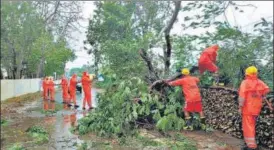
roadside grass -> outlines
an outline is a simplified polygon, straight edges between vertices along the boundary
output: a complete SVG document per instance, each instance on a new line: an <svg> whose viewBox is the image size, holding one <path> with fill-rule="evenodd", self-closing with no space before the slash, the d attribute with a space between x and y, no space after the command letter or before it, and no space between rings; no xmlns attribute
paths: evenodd
<svg viewBox="0 0 274 150"><path fill-rule="evenodd" d="M41 97L41 92L34 92L36 93L31 93L23 95L20 96L7 99L5 101L1 102L1 106L2 104L6 105L4 104L17 103L21 103L35 100Z"/></svg>
<svg viewBox="0 0 274 150"><path fill-rule="evenodd" d="M1 117L1 126L7 126L8 125L8 121L6 119L2 119Z"/></svg>
<svg viewBox="0 0 274 150"><path fill-rule="evenodd" d="M29 128L26 131L30 137L31 136L33 138L34 138L36 144L41 144L45 143L49 141L49 135L48 133L43 127L39 126L33 126Z"/></svg>
<svg viewBox="0 0 274 150"><path fill-rule="evenodd" d="M9 146L8 150L25 150L25 148L21 145L23 144L17 143L13 144L10 148Z"/></svg>

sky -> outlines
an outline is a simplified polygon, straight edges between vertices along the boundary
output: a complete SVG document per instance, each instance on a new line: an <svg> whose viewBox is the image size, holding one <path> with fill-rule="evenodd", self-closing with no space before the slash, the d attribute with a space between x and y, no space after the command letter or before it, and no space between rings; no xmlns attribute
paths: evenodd
<svg viewBox="0 0 274 150"><path fill-rule="evenodd" d="M264 17L268 20L273 22L273 1L235 1L235 3L242 5L252 4L258 8L250 7L245 6L240 8L245 12L243 13L235 12L231 7L227 9L226 14L229 23L233 26L238 25L242 31L247 32L251 31L253 25L259 22L262 17ZM88 55L86 51L84 50L84 46L83 41L86 40L86 36L85 32L87 31L88 23L89 19L92 18L93 12L95 8L92 1L85 1L83 8L83 16L85 19L79 23L84 27L79 29L82 32L76 32L72 33L73 37L77 38L79 40L70 42L70 46L74 49L77 57L73 62L68 62L65 67L69 69L76 67L81 67L86 64L93 64L93 60L92 55ZM178 16L178 22L174 24L170 34L177 34L181 35L186 34L193 34L198 35L206 32L207 31L212 31L215 29L207 29L207 30L199 28L197 29L189 29L185 31L182 30L181 24L185 16L190 15L192 16L193 14L182 12L180 12ZM155 49L154 52L160 54L162 53L162 50ZM224 16L220 16L217 20L224 20L225 18ZM182 6L184 6L187 1L182 1ZM193 12L198 14L200 12Z"/></svg>

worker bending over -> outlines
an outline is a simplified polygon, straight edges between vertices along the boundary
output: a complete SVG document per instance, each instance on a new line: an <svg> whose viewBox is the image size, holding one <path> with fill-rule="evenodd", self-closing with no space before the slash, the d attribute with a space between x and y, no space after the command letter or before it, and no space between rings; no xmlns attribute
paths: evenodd
<svg viewBox="0 0 274 150"><path fill-rule="evenodd" d="M241 150L253 150L257 149L257 146L255 136L256 130L255 132L256 120L257 118L260 113L262 106L262 102L264 98L267 101L264 96L270 91L268 86L262 81L258 79L257 74L258 72L256 67L255 66L251 66L246 69L245 72L246 77L245 78L242 82L239 89L239 113L241 113L242 117L242 127L244 139L246 146ZM273 110L272 106L268 103L267 103L270 109Z"/></svg>
<svg viewBox="0 0 274 150"><path fill-rule="evenodd" d="M171 82L168 81L170 80L166 80L167 83L172 86L181 86L182 88L183 93L185 97L185 102L184 113L186 121L186 127L183 128L186 129L193 130L193 127L190 115L189 113L192 113L197 112L200 114L201 124L202 129L205 129L205 117L202 110L202 105L200 91L198 87L199 78L195 77L189 75L190 73L189 69L185 69L187 68L181 70L182 76L183 74L182 78L176 80Z"/></svg>
<svg viewBox="0 0 274 150"><path fill-rule="evenodd" d="M200 74L202 75L205 71L208 71L215 74L212 75L215 77L215 84L218 84L219 81L218 76L218 66L217 68L216 63L217 51L219 50L219 46L217 45L213 45L213 46L206 48L202 53L199 59L198 64Z"/></svg>

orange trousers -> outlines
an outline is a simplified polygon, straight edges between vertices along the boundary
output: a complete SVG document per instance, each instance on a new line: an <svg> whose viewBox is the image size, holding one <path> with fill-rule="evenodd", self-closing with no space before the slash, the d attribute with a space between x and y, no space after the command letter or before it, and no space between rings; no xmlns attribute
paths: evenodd
<svg viewBox="0 0 274 150"><path fill-rule="evenodd" d="M257 116L251 115L247 115L243 114L242 117L242 128L243 132L244 140L247 146L248 147L253 149L257 148L257 146L255 136L256 132L255 129Z"/></svg>
<svg viewBox="0 0 274 150"><path fill-rule="evenodd" d="M91 92L91 87L87 87L83 86L84 96L83 102L83 106L84 108L87 102L90 109L92 107L91 100L91 95L92 97Z"/></svg>
<svg viewBox="0 0 274 150"><path fill-rule="evenodd" d="M206 71L208 70L209 71L214 73L219 70L218 69L218 68L214 63L210 62L199 62L198 67L199 65L199 70L200 74L202 74Z"/></svg>
<svg viewBox="0 0 274 150"><path fill-rule="evenodd" d="M44 100L47 100L48 98L48 93L49 89L46 85L44 88L43 86L43 94Z"/></svg>
<svg viewBox="0 0 274 150"><path fill-rule="evenodd" d="M50 100L55 100L55 91L54 87L52 88L53 87L49 88L50 98Z"/></svg>
<svg viewBox="0 0 274 150"><path fill-rule="evenodd" d="M70 88L70 102L74 101L73 102L75 106L76 104L76 88Z"/></svg>
<svg viewBox="0 0 274 150"><path fill-rule="evenodd" d="M64 87L63 86L62 91L63 102L68 102L69 100L68 87Z"/></svg>

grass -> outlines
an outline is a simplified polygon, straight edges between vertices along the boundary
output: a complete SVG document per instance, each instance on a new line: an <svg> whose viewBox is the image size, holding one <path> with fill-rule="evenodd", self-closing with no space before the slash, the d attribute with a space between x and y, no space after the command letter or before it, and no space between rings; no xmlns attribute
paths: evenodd
<svg viewBox="0 0 274 150"><path fill-rule="evenodd" d="M34 92L36 93L32 93L23 95L20 96L7 99L4 101L0 103L2 104L16 103L20 103L30 101L35 100L41 97L41 92Z"/></svg>
<svg viewBox="0 0 274 150"><path fill-rule="evenodd" d="M173 141L169 141L168 143L169 147L173 150L197 150L197 149L194 142L191 141L186 138L181 134L180 133L176 133L173 138Z"/></svg>
<svg viewBox="0 0 274 150"><path fill-rule="evenodd" d="M1 126L7 126L8 125L8 121L4 119L1 119Z"/></svg>
<svg viewBox="0 0 274 150"><path fill-rule="evenodd" d="M17 143L13 144L10 148L7 149L10 150L25 150L23 146L21 145L23 144Z"/></svg>
<svg viewBox="0 0 274 150"><path fill-rule="evenodd" d="M41 144L47 142L48 142L49 138L49 134L48 133L43 127L39 126L33 126L29 128L28 128L26 132L32 137L35 139L35 143L37 144Z"/></svg>

